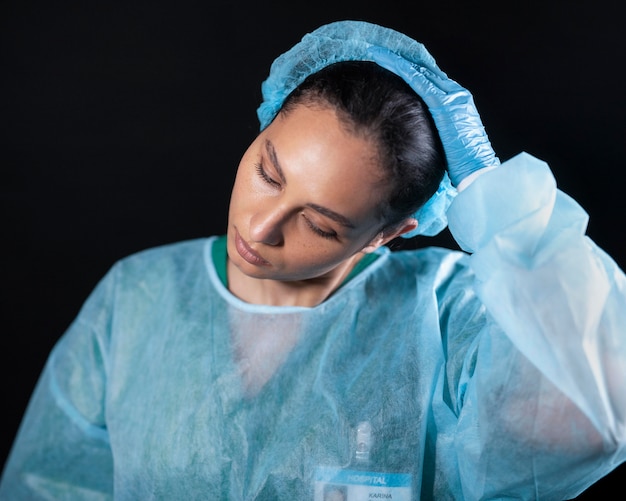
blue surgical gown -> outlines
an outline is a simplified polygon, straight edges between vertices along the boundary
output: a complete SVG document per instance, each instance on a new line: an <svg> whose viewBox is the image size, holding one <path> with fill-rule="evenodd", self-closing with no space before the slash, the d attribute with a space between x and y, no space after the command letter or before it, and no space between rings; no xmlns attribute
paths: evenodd
<svg viewBox="0 0 626 501"><path fill-rule="evenodd" d="M370 424L373 438L367 471L409 475L413 500L562 499L575 496L625 460L626 279L614 261L585 236L587 214L570 198L558 190L548 165L525 153L482 175L458 195L448 214L450 229L465 252L438 248L391 252L383 247L377 260L318 307L275 307L245 303L230 294L219 280L210 254L215 238L186 241L141 252L117 262L97 286L70 327L52 351L29 404L3 475L0 494L2 500L67 499L106 500L310 500L320 467L347 471L354 466L354 428L363 420Z"/></svg>

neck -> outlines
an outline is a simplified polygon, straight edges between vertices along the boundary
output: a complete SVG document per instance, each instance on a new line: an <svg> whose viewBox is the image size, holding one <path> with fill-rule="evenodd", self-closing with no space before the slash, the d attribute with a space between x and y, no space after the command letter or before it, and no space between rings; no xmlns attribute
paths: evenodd
<svg viewBox="0 0 626 501"><path fill-rule="evenodd" d="M266 279L258 279L250 277L244 274L228 260L227 263L228 287L231 292L240 299L251 304L261 304L275 306L296 306L313 307L323 302L336 291L362 256L361 252L357 253L336 268L333 272L320 277L305 280L291 281L282 281Z"/></svg>

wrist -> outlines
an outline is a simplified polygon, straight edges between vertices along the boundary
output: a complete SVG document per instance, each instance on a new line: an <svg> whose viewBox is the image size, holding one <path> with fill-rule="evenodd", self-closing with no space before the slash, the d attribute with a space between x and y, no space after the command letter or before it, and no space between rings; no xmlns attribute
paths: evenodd
<svg viewBox="0 0 626 501"><path fill-rule="evenodd" d="M491 165L493 166L484 167L478 170L474 171L468 175L459 182L457 187L457 191L460 192L467 188L473 181L481 175L494 169L499 165Z"/></svg>

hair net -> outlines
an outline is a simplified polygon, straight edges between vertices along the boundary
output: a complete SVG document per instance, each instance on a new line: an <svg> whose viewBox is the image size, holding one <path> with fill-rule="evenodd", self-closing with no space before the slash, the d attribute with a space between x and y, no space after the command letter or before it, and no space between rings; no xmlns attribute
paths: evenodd
<svg viewBox="0 0 626 501"><path fill-rule="evenodd" d="M263 101L257 111L262 131L271 122L280 109L285 98L308 76L331 64L342 61L357 60L377 62L370 47L380 47L391 51L411 63L419 66L426 67L443 79L449 78L437 66L434 59L422 44L397 31L363 21L338 21L323 26L304 36L300 42L277 58L271 65L269 76L262 84L262 93ZM452 185L446 171L437 191L413 216L419 221L417 229L402 236L408 238L420 234L431 236L436 235L447 226L446 212L457 192ZM402 77L402 72L394 71ZM391 72L394 68L387 67Z"/></svg>

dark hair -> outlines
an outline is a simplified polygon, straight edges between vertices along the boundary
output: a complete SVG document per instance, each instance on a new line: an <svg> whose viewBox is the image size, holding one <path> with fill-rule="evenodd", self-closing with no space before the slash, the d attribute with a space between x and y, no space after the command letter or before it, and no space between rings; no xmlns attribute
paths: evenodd
<svg viewBox="0 0 626 501"><path fill-rule="evenodd" d="M373 138L376 142L390 191L386 207L381 207L381 216L385 223L385 228L394 226L415 213L436 191L444 175L446 164L445 155L437 130L424 102L403 79L373 62L361 61L347 61L332 64L309 76L285 99L281 111L287 113L298 104L329 104L336 110L341 120L357 133L363 133Z"/></svg>

